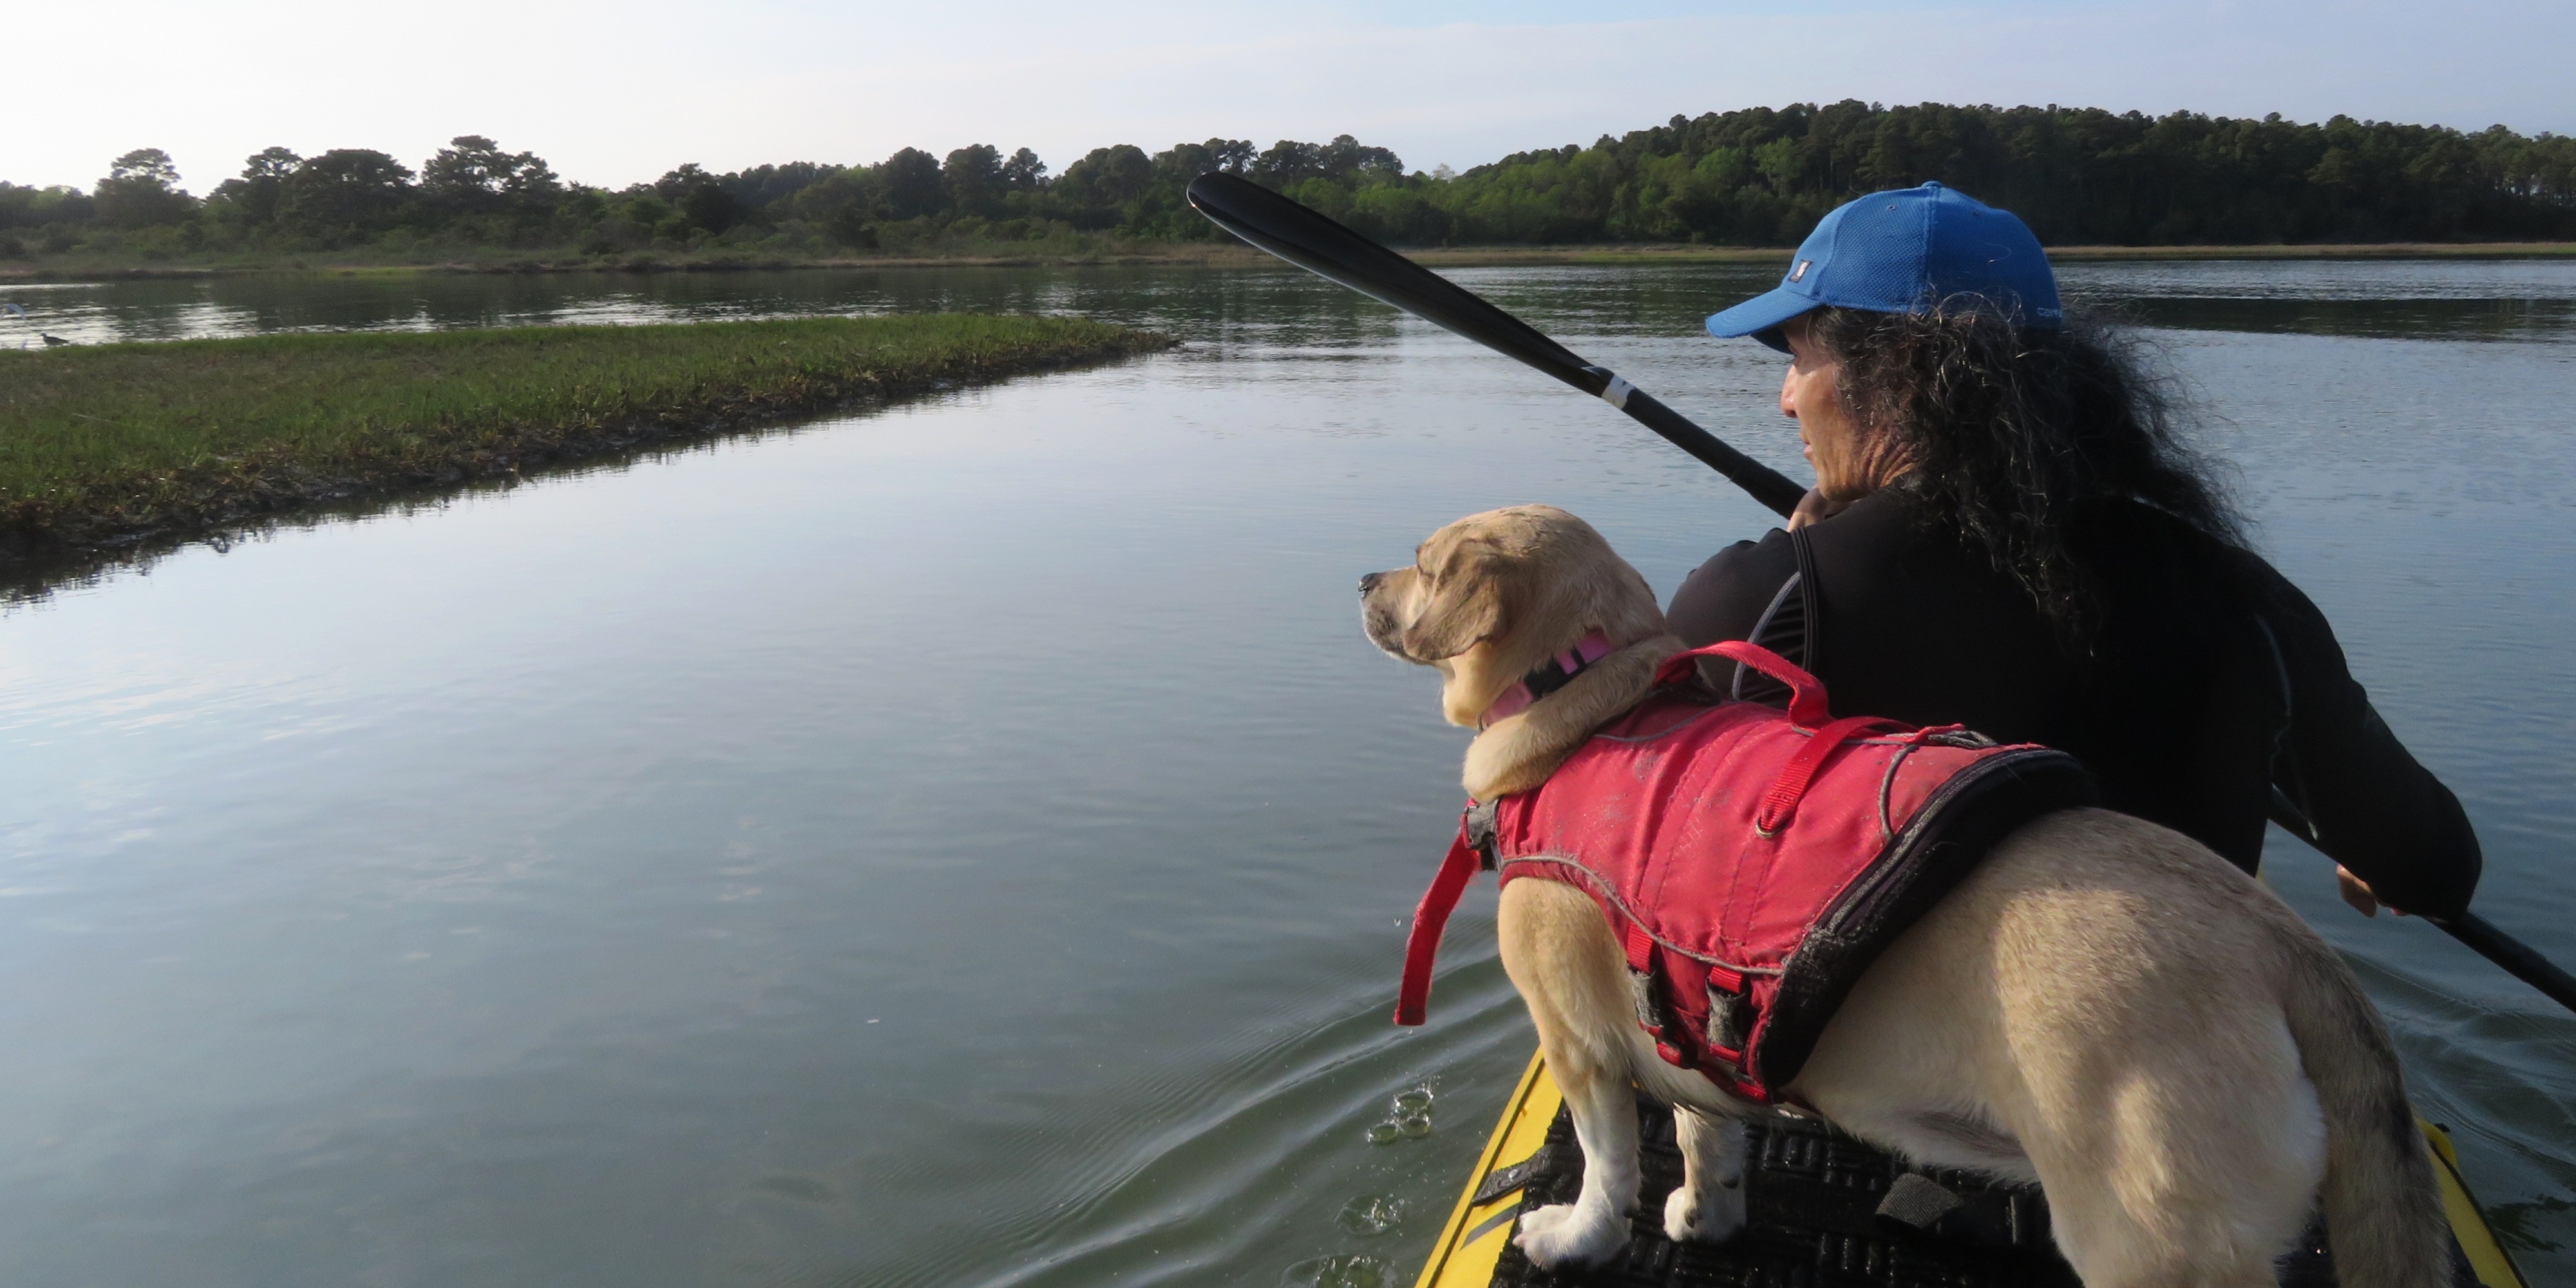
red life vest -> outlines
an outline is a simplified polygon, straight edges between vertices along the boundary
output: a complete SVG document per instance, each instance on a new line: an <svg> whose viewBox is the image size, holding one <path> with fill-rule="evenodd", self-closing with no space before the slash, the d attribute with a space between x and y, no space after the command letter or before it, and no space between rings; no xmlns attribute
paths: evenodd
<svg viewBox="0 0 2576 1288"><path fill-rule="evenodd" d="M1471 808L1411 927L1396 1023L1421 1024L1440 930L1476 868L1498 866L1502 882L1531 877L1570 883L1593 896L1624 945L1641 1024L1654 1034L1661 1057L1758 1103L1771 1103L1802 1068L1826 1022L1879 952L1963 879L1995 841L2041 813L2095 801L2090 779L2070 755L2032 744L2001 745L1955 726L1922 730L1874 717L1830 718L1823 684L1776 654L1745 642L1723 642L1667 660L1648 699L1597 731L1538 788ZM1690 681L1703 654L1737 659L1791 686L1787 712L1750 701L1716 701Z"/></svg>

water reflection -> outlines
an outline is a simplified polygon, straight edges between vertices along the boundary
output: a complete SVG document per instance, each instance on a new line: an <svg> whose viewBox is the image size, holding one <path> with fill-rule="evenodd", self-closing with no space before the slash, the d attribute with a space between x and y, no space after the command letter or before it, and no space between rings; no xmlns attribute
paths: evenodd
<svg viewBox="0 0 2576 1288"><path fill-rule="evenodd" d="M2420 298L2397 300L2317 300L2148 296L2123 301L2127 315L2146 325L2176 329L2448 340L2538 341L2561 339L2576 330L2576 298L2506 298L2484 299Z"/></svg>
<svg viewBox="0 0 2576 1288"><path fill-rule="evenodd" d="M1426 1029L1385 1023L1406 915L1456 820L1458 734L1436 723L1428 682L1358 639L1350 586L1453 516L1503 502L1547 499L1591 517L1658 588L1768 517L1596 401L1302 274L1110 269L324 283L312 299L260 281L83 287L99 326L369 325L932 307L1080 310L1177 332L1182 351L299 529L0 611L0 1128L0 1278L12 1284L1040 1285L1361 1282L1411 1271L1532 1043L1491 946L1490 893L1460 910ZM2462 797L2488 848L2487 915L2563 958L2576 957L2576 745L2576 439L2563 428L2570 335L2555 315L2504 343L2455 343L2456 328L2335 333L2171 325L2158 337L2216 414L2212 442L2239 465L2267 552L2325 607L2383 714ZM2423 925L2344 911L2320 862L2276 837L2271 879L2354 960L2391 1018L2420 1108L2456 1129L2470 1177L2524 1239L2576 1247L2576 1023ZM1460 275L1769 462L1796 462L1772 353L1697 335L1698 316L1769 281L1750 269L1486 269ZM2569 296L2556 265L2499 286L2493 266L2296 265L2318 288L2281 307L2377 310ZM2208 277L2154 265L2084 267L2148 309L2198 309ZM2536 1282L2576 1275L2576 1253L2531 1253Z"/></svg>
<svg viewBox="0 0 2576 1288"><path fill-rule="evenodd" d="M81 343L198 338L294 330L411 330L531 324L610 324L945 310L1078 313L1180 329L1209 344L1244 338L1290 343L1319 328L1345 340L1384 336L1393 322L1389 312L1289 269L1106 267L804 270L709 273L256 275L0 288L32 315L25 326L0 326L0 344L26 344L38 329ZM2527 341L2565 335L2576 322L2576 260L2527 261L2076 263L2060 271L2071 299L2124 307L2152 325L2189 329ZM1449 275L1511 308L1581 334L1676 335L1722 304L1768 289L1777 271L1752 264L1694 266L1469 268Z"/></svg>

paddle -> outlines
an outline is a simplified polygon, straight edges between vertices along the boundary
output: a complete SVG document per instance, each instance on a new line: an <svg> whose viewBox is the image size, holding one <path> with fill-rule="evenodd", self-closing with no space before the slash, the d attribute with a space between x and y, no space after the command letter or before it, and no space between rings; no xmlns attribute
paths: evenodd
<svg viewBox="0 0 2576 1288"><path fill-rule="evenodd" d="M1609 403L1728 478L1773 512L1788 515L1806 488L1739 452L1605 368L1595 366L1490 303L1395 252L1302 205L1247 180L1222 173L1208 173L1190 183L1187 198L1199 212L1238 237L1289 262L1490 347Z"/></svg>
<svg viewBox="0 0 2576 1288"><path fill-rule="evenodd" d="M1322 214L1238 176L1209 172L1192 181L1186 192L1192 207L1237 237L1284 260L1492 348L1605 401L1721 473L1775 513L1788 515L1806 490L1779 473L1747 457L1608 370L1591 364L1482 298ZM2568 1009L2576 1012L2576 978L2472 912L2447 919L2423 918ZM2287 829L2313 840L2313 828L2276 788L2273 815Z"/></svg>
<svg viewBox="0 0 2576 1288"><path fill-rule="evenodd" d="M2576 1011L2576 978L2538 953L2474 913L2465 910L2452 918L2423 918L2501 968L2572 1011ZM2314 845L2317 839L2314 827L2300 809L2277 786L2273 789L2269 815L2275 823Z"/></svg>

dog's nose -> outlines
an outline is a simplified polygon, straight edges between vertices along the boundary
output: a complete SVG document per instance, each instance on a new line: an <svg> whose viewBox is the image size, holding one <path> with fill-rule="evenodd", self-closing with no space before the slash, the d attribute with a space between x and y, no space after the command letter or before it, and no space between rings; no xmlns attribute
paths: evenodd
<svg viewBox="0 0 2576 1288"><path fill-rule="evenodd" d="M1377 572L1372 572L1361 577L1359 581L1359 593L1364 596L1372 591L1385 574Z"/></svg>

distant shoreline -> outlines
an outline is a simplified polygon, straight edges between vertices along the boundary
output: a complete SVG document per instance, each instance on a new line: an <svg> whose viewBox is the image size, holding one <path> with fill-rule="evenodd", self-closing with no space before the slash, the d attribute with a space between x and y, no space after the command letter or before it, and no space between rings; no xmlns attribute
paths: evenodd
<svg viewBox="0 0 2576 1288"><path fill-rule="evenodd" d="M364 276L883 270L925 268L1051 268L1163 266L1238 269L1278 266L1279 261L1249 247L1203 243L1085 255L977 255L803 259L723 257L632 258L616 262L530 258L403 264L334 262L318 255L271 263L216 265L0 266L0 285L298 275ZM2491 242L2306 245L2054 246L2048 252L2058 262L2576 259L2576 242ZM1771 264L1785 261L1791 249L1642 244L1414 248L1403 252L1418 262L1437 267L1494 267L1605 264Z"/></svg>
<svg viewBox="0 0 2576 1288"><path fill-rule="evenodd" d="M2143 260L2264 260L2547 259L2576 258L2576 242L2523 242L2519 243L2415 243L2319 245L2074 246L2048 247L2049 257L2060 262ZM1407 251L1408 256L1429 265L1492 266L1527 263L1714 262L1784 263L1792 253L1790 248L1725 248L1690 245L1654 246L1611 245L1586 247L1482 247Z"/></svg>

